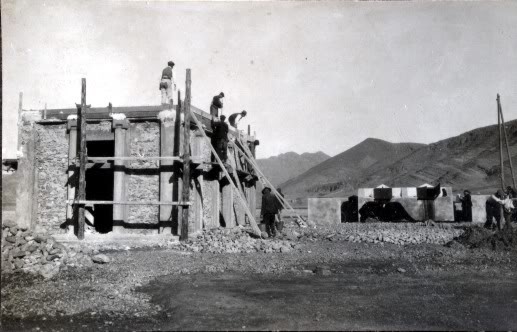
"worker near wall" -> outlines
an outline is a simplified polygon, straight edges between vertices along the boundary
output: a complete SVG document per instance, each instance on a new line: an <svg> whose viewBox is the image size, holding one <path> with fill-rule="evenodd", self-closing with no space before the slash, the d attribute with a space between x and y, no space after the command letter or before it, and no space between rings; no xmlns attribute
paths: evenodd
<svg viewBox="0 0 517 332"><path fill-rule="evenodd" d="M169 61L167 67L162 70L162 75L159 87L161 92L161 102L163 106L171 102L172 105L173 95L173 90L176 90L176 85L173 70L174 65L175 65L173 61Z"/></svg>
<svg viewBox="0 0 517 332"><path fill-rule="evenodd" d="M230 115L228 119L229 121L230 126L231 126L237 129L237 125L240 120L247 115L247 113L244 109L242 112L238 113L234 113ZM237 121L237 117L240 116L240 117Z"/></svg>
<svg viewBox="0 0 517 332"><path fill-rule="evenodd" d="M210 106L210 114L212 115L212 119L219 117L219 109L223 108L223 104L222 100L224 97L225 96L223 92L220 92L219 94L213 97L212 102Z"/></svg>
<svg viewBox="0 0 517 332"><path fill-rule="evenodd" d="M266 226L266 231L269 237L276 237L275 218L278 212L278 202L276 197L271 193L271 189L269 187L265 187L262 191L262 203L260 216Z"/></svg>
<svg viewBox="0 0 517 332"><path fill-rule="evenodd" d="M504 193L502 190L498 190L497 192L489 197L486 202L486 208L487 220L485 224L485 228L493 229L496 227L493 223L493 219L495 218L498 230L502 229L501 228L501 207L504 203Z"/></svg>
<svg viewBox="0 0 517 332"><path fill-rule="evenodd" d="M472 205L471 194L469 190L464 190L464 193L463 197L459 197L462 207L462 211L463 221L472 222Z"/></svg>
<svg viewBox="0 0 517 332"><path fill-rule="evenodd" d="M226 164L227 158L228 136L229 129L228 125L225 121L226 117L223 115L220 116L220 121L216 121L212 120L212 144L222 162Z"/></svg>

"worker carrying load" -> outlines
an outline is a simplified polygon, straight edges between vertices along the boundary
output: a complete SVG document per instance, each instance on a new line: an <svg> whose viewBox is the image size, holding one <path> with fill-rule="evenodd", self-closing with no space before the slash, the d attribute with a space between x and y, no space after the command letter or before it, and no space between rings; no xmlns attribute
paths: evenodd
<svg viewBox="0 0 517 332"><path fill-rule="evenodd" d="M220 92L219 94L213 97L212 102L210 106L210 113L212 117L212 120L217 119L215 118L219 117L219 109L223 108L223 104L222 99L225 96L223 92Z"/></svg>
<svg viewBox="0 0 517 332"><path fill-rule="evenodd" d="M242 112L238 113L234 113L230 115L228 119L229 121L230 126L235 127L233 128L237 129L237 125L240 120L247 115L247 113L244 109ZM239 120L237 120L237 117L240 116Z"/></svg>
<svg viewBox="0 0 517 332"><path fill-rule="evenodd" d="M228 125L225 121L226 117L223 115L220 116L220 121L216 121L212 120L212 144L223 164L225 164L227 160L228 136L229 129Z"/></svg>
<svg viewBox="0 0 517 332"><path fill-rule="evenodd" d="M161 80L159 86L161 93L161 104L164 105L171 103L172 105L173 95L173 90L176 90L176 85L173 70L174 65L175 65L173 61L169 61L167 67L162 70L162 75Z"/></svg>

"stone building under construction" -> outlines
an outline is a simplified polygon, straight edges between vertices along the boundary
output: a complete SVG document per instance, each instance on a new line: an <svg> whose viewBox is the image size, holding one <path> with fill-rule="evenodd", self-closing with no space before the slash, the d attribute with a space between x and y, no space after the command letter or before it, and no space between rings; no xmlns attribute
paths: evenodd
<svg viewBox="0 0 517 332"><path fill-rule="evenodd" d="M85 238L92 234L122 233L163 234L178 234L182 207L181 202L183 185L182 170L184 115L168 105L154 106L89 108L86 117L86 141L88 162L86 166L86 200L95 202L85 206ZM77 198L78 109L23 110L20 101L19 140L20 157L18 171L20 178L17 190L17 224L54 235L77 234L77 219L74 212L74 202ZM194 233L203 229L222 226L229 227L246 223L248 217L235 189L222 174L220 165L212 161L210 143L201 132L211 136L211 115L191 105L191 109L203 125L201 129L192 121L189 126L191 163L190 200L182 203L189 204L188 225L189 233ZM257 176L238 150L229 145L228 162L236 172L232 175L238 177L250 211L255 211L255 195ZM229 139L234 140L237 134L253 155L259 142L252 136L248 127L247 134L230 130Z"/></svg>

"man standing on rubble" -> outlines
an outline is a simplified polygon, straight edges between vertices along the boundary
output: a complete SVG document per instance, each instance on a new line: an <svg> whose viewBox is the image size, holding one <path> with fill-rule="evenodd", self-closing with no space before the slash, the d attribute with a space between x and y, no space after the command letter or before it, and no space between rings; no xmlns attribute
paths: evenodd
<svg viewBox="0 0 517 332"><path fill-rule="evenodd" d="M174 76L173 72L174 62L169 60L167 67L162 70L162 75L159 87L161 92L161 101L162 105L164 105L171 103L172 106L173 94L173 90L176 90L176 85Z"/></svg>
<svg viewBox="0 0 517 332"><path fill-rule="evenodd" d="M223 104L222 99L225 96L223 92L220 92L218 95L214 96L212 102L210 106L210 114L212 115L212 119L217 118L219 115L219 109L223 108Z"/></svg>
<svg viewBox="0 0 517 332"><path fill-rule="evenodd" d="M260 216L266 226L266 231L269 237L276 237L275 221L275 217L278 212L278 202L276 197L271 193L271 189L269 187L265 187L262 191L263 196L262 197L262 203Z"/></svg>
<svg viewBox="0 0 517 332"><path fill-rule="evenodd" d="M212 144L216 150L217 154L223 163L224 164L226 163L227 159L228 135L229 129L228 125L225 121L226 117L223 115L220 116L220 121L216 121L212 120Z"/></svg>
<svg viewBox="0 0 517 332"><path fill-rule="evenodd" d="M237 129L237 125L240 120L247 115L247 113L244 109L242 112L238 113L234 113L229 116L229 122L230 126L231 126ZM239 120L237 122L237 117L240 116Z"/></svg>

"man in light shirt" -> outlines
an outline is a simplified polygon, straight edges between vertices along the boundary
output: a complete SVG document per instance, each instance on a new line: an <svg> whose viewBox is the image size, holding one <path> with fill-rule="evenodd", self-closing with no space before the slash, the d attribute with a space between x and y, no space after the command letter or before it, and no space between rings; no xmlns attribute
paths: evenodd
<svg viewBox="0 0 517 332"><path fill-rule="evenodd" d="M173 90L176 90L176 85L173 70L174 65L175 65L173 61L169 61L167 67L162 70L162 75L160 83L161 101L162 105L166 105L170 102L172 106L173 94Z"/></svg>

